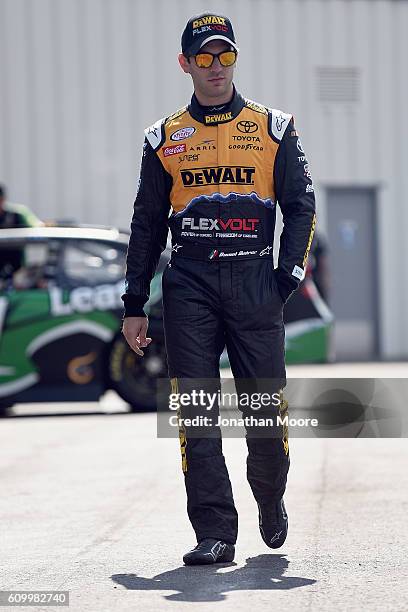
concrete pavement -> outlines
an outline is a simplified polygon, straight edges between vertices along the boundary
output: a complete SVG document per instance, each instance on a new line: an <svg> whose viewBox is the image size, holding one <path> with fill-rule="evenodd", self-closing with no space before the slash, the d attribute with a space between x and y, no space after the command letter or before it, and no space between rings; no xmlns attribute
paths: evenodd
<svg viewBox="0 0 408 612"><path fill-rule="evenodd" d="M224 446L241 523L235 563L224 566L185 568L180 557L195 542L185 511L185 498L177 439L157 440L155 414L132 415L121 412L123 405L111 395L100 405L74 405L74 413L91 409L95 413L70 415L66 406L52 407L52 416L26 416L33 407L17 407L17 416L0 421L1 525L1 589L58 589L70 591L70 610L91 612L181 610L246 610L393 611L408 610L408 538L407 531L408 449L405 439L292 439L291 444L291 468L286 499L290 523L288 541L276 552L265 547L258 533L256 506L245 478L245 440L225 439Z"/></svg>

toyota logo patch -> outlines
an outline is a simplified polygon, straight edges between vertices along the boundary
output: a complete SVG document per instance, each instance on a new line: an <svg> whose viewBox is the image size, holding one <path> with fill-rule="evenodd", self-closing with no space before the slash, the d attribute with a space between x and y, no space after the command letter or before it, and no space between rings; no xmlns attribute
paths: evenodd
<svg viewBox="0 0 408 612"><path fill-rule="evenodd" d="M245 133L248 134L256 132L258 130L258 126L255 122L249 121L241 121L237 123L237 128L241 133Z"/></svg>

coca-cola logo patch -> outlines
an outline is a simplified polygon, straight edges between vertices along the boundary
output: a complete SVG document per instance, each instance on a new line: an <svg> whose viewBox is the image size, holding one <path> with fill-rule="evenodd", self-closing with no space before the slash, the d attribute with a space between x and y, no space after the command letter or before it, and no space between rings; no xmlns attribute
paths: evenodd
<svg viewBox="0 0 408 612"><path fill-rule="evenodd" d="M178 145L163 147L162 149L164 157L173 156L171 155L181 154L186 152L186 144L178 144Z"/></svg>

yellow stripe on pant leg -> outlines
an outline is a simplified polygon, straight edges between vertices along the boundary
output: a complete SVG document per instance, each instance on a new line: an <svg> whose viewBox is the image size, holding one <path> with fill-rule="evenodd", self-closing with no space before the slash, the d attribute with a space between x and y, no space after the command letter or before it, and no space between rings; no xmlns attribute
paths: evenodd
<svg viewBox="0 0 408 612"><path fill-rule="evenodd" d="M284 398L283 393L283 389L280 389L280 398L279 409L280 417L282 420L288 417L288 402ZM288 424L282 425L283 431L282 440L284 451L287 456L289 452L289 440L288 442L289 434L289 429Z"/></svg>
<svg viewBox="0 0 408 612"><path fill-rule="evenodd" d="M180 425L180 419L181 415L180 406L178 406L176 415L177 414L179 426L179 436L180 446L182 461L182 469L183 473L187 473L187 468L186 445L187 445L186 432L184 425ZM177 394L179 393L178 388L178 378L171 378L170 380L172 393Z"/></svg>

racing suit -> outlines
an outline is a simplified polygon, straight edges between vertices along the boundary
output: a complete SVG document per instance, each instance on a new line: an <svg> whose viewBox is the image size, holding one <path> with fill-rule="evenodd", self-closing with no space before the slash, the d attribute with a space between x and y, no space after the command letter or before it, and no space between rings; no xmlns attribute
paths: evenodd
<svg viewBox="0 0 408 612"><path fill-rule="evenodd" d="M172 257L163 275L164 324L169 374L174 392L183 392L191 379L208 380L210 388L219 385L219 358L226 345L237 388L258 390L257 381L272 380L280 391L285 384L283 305L303 277L315 225L315 201L309 168L292 116L243 98L235 89L231 103L212 108L200 106L194 94L190 104L146 130L139 186L135 203L127 258L125 316L143 316L143 307L149 296L149 285L166 242L169 224L172 236ZM220 428L213 427L208 435L197 437L188 428L180 426L180 439L187 498L187 511L199 541L209 536L234 544L237 536L237 516L230 482L223 454ZM247 428L246 442L248 447L247 476L256 501L261 505L279 500L285 491L289 460L287 429L282 427L282 436L257 437ZM273 255L276 203L280 204L284 225L280 241L278 266L274 270ZM286 409L283 401L278 410Z"/></svg>

